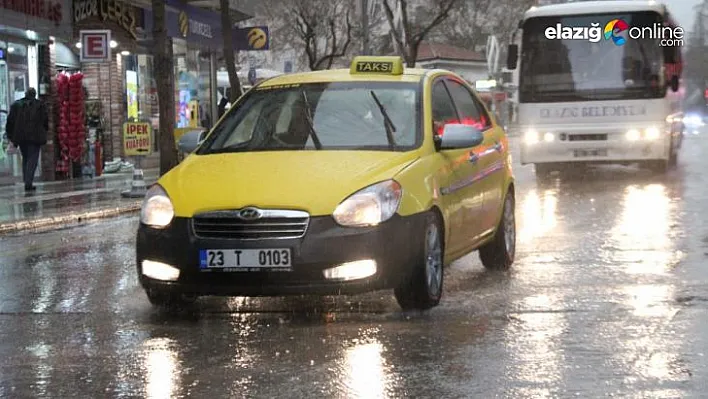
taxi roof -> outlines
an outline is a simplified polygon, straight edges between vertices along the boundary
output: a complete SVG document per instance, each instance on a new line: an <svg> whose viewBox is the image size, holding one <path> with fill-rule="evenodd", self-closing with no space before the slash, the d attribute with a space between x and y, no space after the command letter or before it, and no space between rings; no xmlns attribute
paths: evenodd
<svg viewBox="0 0 708 399"><path fill-rule="evenodd" d="M403 73L398 75L384 74L368 74L368 73L354 74L350 73L350 68L296 73L281 75L267 80L261 83L260 87L266 87L280 85L311 83L342 82L360 82L364 81L387 82L410 82L415 83L421 81L426 74L434 70L429 69L411 68L404 68Z"/></svg>

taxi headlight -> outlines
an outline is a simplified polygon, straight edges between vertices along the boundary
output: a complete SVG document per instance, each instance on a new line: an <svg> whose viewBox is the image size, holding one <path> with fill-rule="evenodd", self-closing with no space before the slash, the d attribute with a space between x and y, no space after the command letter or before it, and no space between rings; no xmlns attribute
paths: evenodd
<svg viewBox="0 0 708 399"><path fill-rule="evenodd" d="M140 221L144 224L153 227L160 228L165 227L170 224L174 216L174 208L165 190L160 186L156 184L149 189L143 202L141 209Z"/></svg>
<svg viewBox="0 0 708 399"><path fill-rule="evenodd" d="M537 131L533 130L529 130L528 132L527 130L524 136L524 141L528 144L534 144L539 142L539 134Z"/></svg>
<svg viewBox="0 0 708 399"><path fill-rule="evenodd" d="M553 133L548 132L544 134L544 141L546 142L550 142L554 141L555 137Z"/></svg>
<svg viewBox="0 0 708 399"><path fill-rule="evenodd" d="M645 138L649 140L655 140L659 138L660 136L660 131L659 129L655 127L650 127L652 128L648 128L645 132Z"/></svg>
<svg viewBox="0 0 708 399"><path fill-rule="evenodd" d="M633 129L632 129L628 131L626 135L627 140L632 141L636 141L640 139L641 138L641 134L639 130Z"/></svg>
<svg viewBox="0 0 708 399"><path fill-rule="evenodd" d="M359 227L368 226L374 226L389 219L397 212L402 196L402 189L400 184L394 180L387 180L367 187L353 194L339 204L333 213L333 217L338 224L345 226L355 226Z"/></svg>

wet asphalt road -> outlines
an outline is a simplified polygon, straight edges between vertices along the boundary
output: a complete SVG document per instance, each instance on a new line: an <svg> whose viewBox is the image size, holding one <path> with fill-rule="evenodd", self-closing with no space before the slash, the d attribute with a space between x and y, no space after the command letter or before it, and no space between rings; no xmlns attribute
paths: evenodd
<svg viewBox="0 0 708 399"><path fill-rule="evenodd" d="M447 272L444 299L439 307L425 313L401 313L390 292L335 298L201 299L193 312L173 316L153 310L138 285L133 265L135 218L124 218L56 232L0 239L0 397L250 397L278 398L315 397L432 397L436 398L497 397L704 397L708 396L708 225L707 137L697 136L685 140L678 169L662 177L632 167L602 167L582 177L563 176L548 183L537 183L531 167L516 166L518 185L518 249L516 267L509 273L485 272L475 253L457 262Z"/></svg>

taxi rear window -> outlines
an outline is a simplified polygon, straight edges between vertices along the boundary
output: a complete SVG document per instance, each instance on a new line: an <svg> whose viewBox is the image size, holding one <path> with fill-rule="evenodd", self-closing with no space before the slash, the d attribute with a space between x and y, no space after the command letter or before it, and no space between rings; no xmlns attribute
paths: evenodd
<svg viewBox="0 0 708 399"><path fill-rule="evenodd" d="M225 152L294 150L391 150L400 151L414 149L421 144L419 84L406 82L336 82L264 87L253 90L220 123L199 150L201 154Z"/></svg>

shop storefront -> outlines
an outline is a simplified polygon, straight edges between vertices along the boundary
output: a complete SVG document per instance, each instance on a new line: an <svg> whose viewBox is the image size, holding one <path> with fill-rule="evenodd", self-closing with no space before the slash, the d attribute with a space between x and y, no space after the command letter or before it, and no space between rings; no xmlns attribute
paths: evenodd
<svg viewBox="0 0 708 399"><path fill-rule="evenodd" d="M126 121L150 122L153 127L153 151L157 151L159 131L159 116L157 90L151 50L152 10L139 8L119 0L75 0L74 5L74 42L78 42L79 31L89 29L111 29L113 58L110 64L82 63L80 70L87 93L87 103L96 105L87 107L96 110L102 115L103 149L104 159L124 158L121 144L122 124ZM175 127L210 127L216 112L216 65L221 42L219 14L169 0L167 10L168 35L173 39L176 114ZM119 171L116 167L105 172Z"/></svg>
<svg viewBox="0 0 708 399"><path fill-rule="evenodd" d="M136 54L147 54L150 48L144 44L147 36L145 32L144 10L121 0L76 0L73 5L73 49L77 54L80 50L79 35L81 30L107 29L111 31L111 61L103 63L81 63L79 69L65 72L69 77L74 76L80 80L84 90L83 99L86 114L85 131L86 141L84 152L92 152L92 156L83 158L90 164L81 166L94 174L100 174L104 169L103 162L122 157L122 126L125 121L150 120L151 114L149 109L145 114L138 114L137 77ZM74 157L66 155L72 149L64 145L64 153L60 154L59 172L68 176L77 174L78 170ZM120 164L104 171L113 172L126 169ZM100 165L96 164L96 153L100 154Z"/></svg>
<svg viewBox="0 0 708 399"><path fill-rule="evenodd" d="M80 73L86 93L86 107L88 115L98 114L102 123L99 129L104 160L125 159L122 149L122 126L125 121L148 122L153 126L153 150L157 153L160 131L157 89L152 54L152 10L137 7L121 0L75 0L73 10L73 33L74 51L78 53L79 31L91 29L110 29L112 41L112 59L110 63L82 63L78 69L66 73ZM216 118L218 100L216 74L219 61L223 62L220 14L184 4L175 0L167 0L166 20L168 33L173 42L176 117L174 124L175 128L210 127ZM235 43L242 47L248 45L247 32L242 30L235 33ZM157 156L153 155L142 167L157 165ZM255 50L267 50L267 41L255 44ZM107 173L119 171L119 166L106 169ZM242 12L243 19L249 17Z"/></svg>
<svg viewBox="0 0 708 399"><path fill-rule="evenodd" d="M5 130L6 120L11 104L24 96L25 91L31 87L37 89L40 99L51 105L52 87L50 77L55 67L55 44L70 41L72 36L71 23L71 3L67 0L16 0L11 2L0 2L0 70L0 183L14 183L21 178L21 159L18 151L8 142ZM47 180L53 179L52 164L54 148L53 131L50 125L49 142L43 149L41 156L41 165L36 174Z"/></svg>

